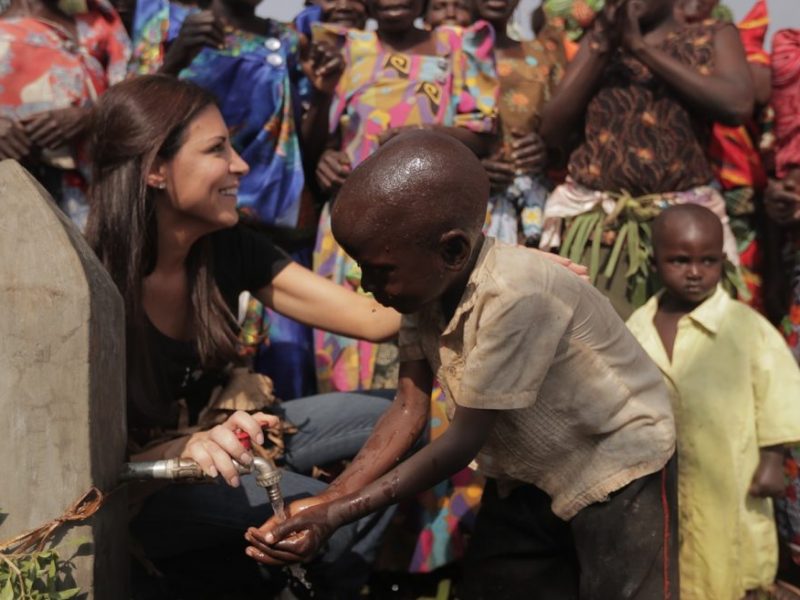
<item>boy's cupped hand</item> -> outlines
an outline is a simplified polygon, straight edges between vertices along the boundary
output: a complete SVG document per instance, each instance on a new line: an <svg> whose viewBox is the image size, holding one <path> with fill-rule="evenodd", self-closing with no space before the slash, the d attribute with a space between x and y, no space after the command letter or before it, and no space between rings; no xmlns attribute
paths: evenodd
<svg viewBox="0 0 800 600"><path fill-rule="evenodd" d="M282 521L276 516L272 517L259 528L250 527L244 537L252 545L246 548L246 554L257 561L269 565L281 566L294 563L308 562L317 555L336 528L330 518L330 503L321 497L312 497L293 502L288 508L289 518Z"/></svg>

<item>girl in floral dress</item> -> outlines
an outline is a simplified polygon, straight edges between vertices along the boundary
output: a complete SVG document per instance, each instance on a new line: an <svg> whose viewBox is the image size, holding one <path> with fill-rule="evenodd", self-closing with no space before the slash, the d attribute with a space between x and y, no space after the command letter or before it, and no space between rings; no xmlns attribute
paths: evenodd
<svg viewBox="0 0 800 600"><path fill-rule="evenodd" d="M543 173L547 160L546 150L538 132L541 111L561 78L566 61L562 46L554 36L546 36L530 41L517 42L506 34L508 24L519 1L509 0L503 7L497 2L477 1L478 16L491 23L496 31L495 52L500 88L499 107L500 135L497 147L490 157L483 161L490 178L493 192L489 204L489 213L485 233L507 243L537 246L541 232L544 205L550 186Z"/></svg>
<svg viewBox="0 0 800 600"><path fill-rule="evenodd" d="M315 39L329 40L342 50L347 67L338 85L332 106L330 122L335 148L324 152L316 175L323 191L335 193L350 171L368 157L383 141L409 127L428 127L440 129L458 138L480 155L486 154L495 124L497 85L492 55L493 35L488 23L480 22L464 30L445 26L429 32L414 28L414 21L422 12L422 0L391 1L371 0L367 8L378 24L377 31L369 32L319 24L314 31ZM319 391L368 389L373 386L376 346L316 331L315 338ZM359 289L360 274L357 266L337 245L330 231L329 207L325 207L321 216L314 259L315 270L320 274L353 289Z"/></svg>

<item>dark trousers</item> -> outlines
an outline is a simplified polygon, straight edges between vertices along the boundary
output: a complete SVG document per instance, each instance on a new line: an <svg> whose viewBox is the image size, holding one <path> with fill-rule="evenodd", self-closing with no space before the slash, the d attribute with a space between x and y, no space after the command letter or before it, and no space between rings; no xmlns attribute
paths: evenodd
<svg viewBox="0 0 800 600"><path fill-rule="evenodd" d="M505 498L498 497L496 481L490 479L487 483L464 565L464 573L458 596L462 600L497 600L525 598L535 600L677 600L679 596L678 573L678 542L676 464L674 456L663 470L634 481L611 495L608 501L593 504L583 509L569 522L561 520L550 510L551 498L534 485L522 485Z"/></svg>

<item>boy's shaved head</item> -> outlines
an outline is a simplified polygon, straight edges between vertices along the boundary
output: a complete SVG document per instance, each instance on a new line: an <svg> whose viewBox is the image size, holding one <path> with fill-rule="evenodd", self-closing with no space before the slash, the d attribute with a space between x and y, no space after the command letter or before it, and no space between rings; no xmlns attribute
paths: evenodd
<svg viewBox="0 0 800 600"><path fill-rule="evenodd" d="M435 245L442 234L451 230L461 230L473 239L478 237L484 222L489 192L489 182L481 163L469 149L450 135L422 130L402 133L388 142L350 174L335 201L332 214L333 234L346 248L377 237L405 242L413 242Z"/></svg>
<svg viewBox="0 0 800 600"><path fill-rule="evenodd" d="M687 235L689 231L700 230L702 235L706 240L713 241L716 245L718 240L718 248L722 253L723 243L723 230L721 221L715 214L705 207L695 204L688 203L669 207L660 213L653 223L652 234L652 241L655 255L659 253L659 249L666 241L674 241L676 237L681 237Z"/></svg>

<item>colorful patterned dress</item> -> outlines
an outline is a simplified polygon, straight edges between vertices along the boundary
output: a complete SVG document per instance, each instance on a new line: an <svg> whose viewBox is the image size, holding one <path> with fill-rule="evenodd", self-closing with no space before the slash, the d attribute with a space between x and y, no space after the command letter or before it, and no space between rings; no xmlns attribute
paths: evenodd
<svg viewBox="0 0 800 600"><path fill-rule="evenodd" d="M492 54L493 34L488 23L480 22L468 29L441 27L432 32L436 45L436 56L396 53L384 50L375 32L349 30L333 25L315 25L314 37L331 40L341 48L347 67L338 85L331 110L331 130L340 132L343 149L354 168L378 148L380 135L392 128L428 124L463 127L478 133L492 132L495 124L497 85ZM368 389L372 386L375 360L375 345L316 330L315 343L319 391ZM360 290L360 273L357 264L345 254L334 240L330 228L329 204L321 216L314 258L314 268L317 273L353 290Z"/></svg>
<svg viewBox="0 0 800 600"><path fill-rule="evenodd" d="M710 148L710 154L715 175L721 186L731 224L731 228L736 237L744 282L750 294L747 303L763 313L763 299L761 295L761 250L754 221L756 202L766 186L766 174L759 151L758 142L761 135L759 124L753 118L748 124L739 126L714 125ZM765 0L758 0L751 10L737 26L746 54L748 63L770 68L769 56L763 47L769 21Z"/></svg>
<svg viewBox="0 0 800 600"><path fill-rule="evenodd" d="M498 105L503 145L513 142L512 131L532 132L538 130L540 113L562 76L566 59L561 46L549 39L538 40L521 42L524 58L501 57L497 58L497 71L500 83L500 93ZM505 243L516 244L520 238L538 242L542 229L544 204L550 189L548 181L543 177L523 173L516 176L513 183L500 193L494 193L490 199L484 233Z"/></svg>
<svg viewBox="0 0 800 600"><path fill-rule="evenodd" d="M773 36L772 69L773 94L771 102L775 110L776 158L776 173L779 179L785 178L791 170L800 169L800 30L780 30ZM776 501L779 529L781 536L789 545L794 563L800 568L800 446L794 446L789 449L785 465L787 482L786 495ZM780 328L796 360L800 363L800 234L796 228L788 232L783 256L790 285L789 309L781 322Z"/></svg>
<svg viewBox="0 0 800 600"><path fill-rule="evenodd" d="M130 41L118 14L106 0L90 0L87 11L73 14L77 31L77 40L61 25L48 20L32 17L0 18L0 116L13 120L19 120L41 112L72 107L90 107L108 87L124 79L130 52ZM85 197L89 174L89 167L84 149L79 143L68 147L43 151L41 160L28 166L71 219L82 229L89 209Z"/></svg>
<svg viewBox="0 0 800 600"><path fill-rule="evenodd" d="M238 198L240 212L257 223L296 231L314 225L306 210L312 205L306 191L299 134L300 121L304 104L311 101L311 87L299 64L299 35L288 26L268 20L268 31L258 34L226 28L225 48L221 49L203 48L179 76L214 93L231 136L232 144L251 168L241 180ZM256 370L273 378L277 395L284 400L312 394L315 390L311 329L269 310L251 298L243 328L243 338L255 360ZM195 10L159 0L141 0L136 4L134 58L131 68L136 73L156 72L163 62L167 46L177 35L185 18ZM297 250L292 257L310 267L311 253L310 244L308 248Z"/></svg>

